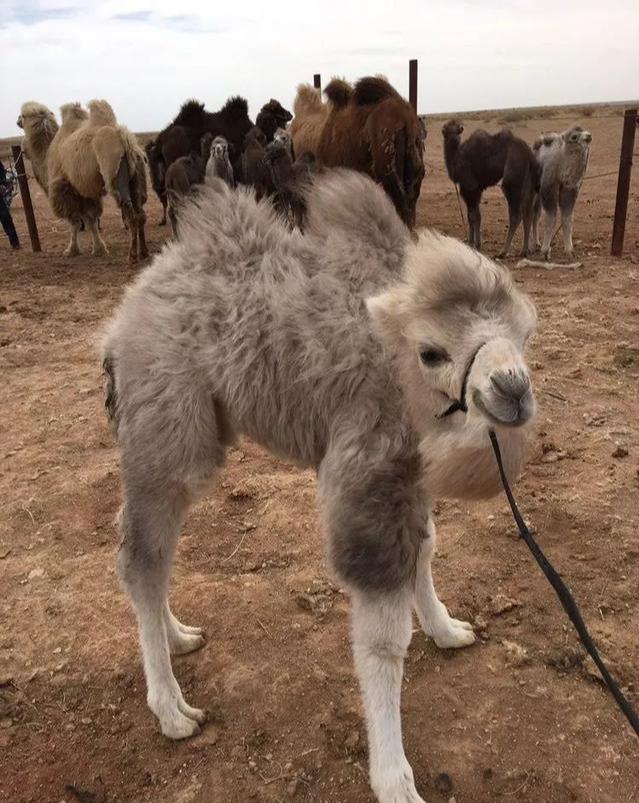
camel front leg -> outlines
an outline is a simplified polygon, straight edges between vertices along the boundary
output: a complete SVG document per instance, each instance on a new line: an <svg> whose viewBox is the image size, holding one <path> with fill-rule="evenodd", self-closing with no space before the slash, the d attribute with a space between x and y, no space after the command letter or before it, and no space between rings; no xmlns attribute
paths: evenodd
<svg viewBox="0 0 639 803"><path fill-rule="evenodd" d="M561 223L564 245L564 250L567 256L572 256L573 252L573 247L572 234L574 209L576 202L578 190L563 188L560 193L559 204L561 212Z"/></svg>
<svg viewBox="0 0 639 803"><path fill-rule="evenodd" d="M82 223L82 221L80 220L76 222L70 222L70 240L68 245L63 254L68 257L76 256L80 254L78 239Z"/></svg>
<svg viewBox="0 0 639 803"><path fill-rule="evenodd" d="M415 597L414 602L419 621L425 633L433 639L439 648L459 648L472 645L475 641L475 637L472 627L469 623L452 618L445 606L439 599L434 588L431 565L436 543L436 529L433 521L430 517L426 528L427 536L421 544L417 564L415 586Z"/></svg>
<svg viewBox="0 0 639 803"><path fill-rule="evenodd" d="M416 790L412 770L405 755L402 742L400 711L400 699L404 657L411 638L411 596L409 588L390 593L353 592L352 603L353 647L354 661L362 692L366 717L369 750L370 782L379 803L425 803Z"/></svg>

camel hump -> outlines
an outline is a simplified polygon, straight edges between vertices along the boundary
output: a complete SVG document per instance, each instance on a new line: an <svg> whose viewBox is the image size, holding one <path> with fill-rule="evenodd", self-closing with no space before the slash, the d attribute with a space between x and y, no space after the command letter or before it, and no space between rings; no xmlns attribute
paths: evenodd
<svg viewBox="0 0 639 803"><path fill-rule="evenodd" d="M105 100L92 99L87 105L89 110L89 125L96 127L108 125L113 126L117 126L117 122L114 111L109 103Z"/></svg>
<svg viewBox="0 0 639 803"><path fill-rule="evenodd" d="M229 116L237 118L243 118L248 117L248 103L246 99L240 96L233 96L228 99L220 111Z"/></svg>
<svg viewBox="0 0 639 803"><path fill-rule="evenodd" d="M322 101L319 92L312 86L306 83L298 86L293 108L295 117L303 116L306 114L311 114L322 110Z"/></svg>
<svg viewBox="0 0 639 803"><path fill-rule="evenodd" d="M353 98L356 106L361 106L372 105L388 98L400 98L401 96L387 80L379 76L369 76L361 79L356 83L353 93Z"/></svg>
<svg viewBox="0 0 639 803"><path fill-rule="evenodd" d="M337 78L333 78L326 87L324 91L329 100L335 108L343 108L347 104L353 93L353 89L351 85L343 79Z"/></svg>
<svg viewBox="0 0 639 803"><path fill-rule="evenodd" d="M81 122L89 118L88 112L82 107L80 103L73 102L64 104L60 108L60 113L62 122L67 123L72 121Z"/></svg>
<svg viewBox="0 0 639 803"><path fill-rule="evenodd" d="M171 125L191 127L199 122L204 114L204 104L201 103L194 99L191 99L182 104L179 112Z"/></svg>

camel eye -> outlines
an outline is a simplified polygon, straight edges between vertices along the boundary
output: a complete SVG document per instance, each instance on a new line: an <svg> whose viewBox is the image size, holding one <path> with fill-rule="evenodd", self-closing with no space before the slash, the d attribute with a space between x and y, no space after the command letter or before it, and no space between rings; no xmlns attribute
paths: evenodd
<svg viewBox="0 0 639 803"><path fill-rule="evenodd" d="M445 351L432 348L425 348L420 351L420 359L423 364L429 367L436 367L447 361L450 359L448 355Z"/></svg>

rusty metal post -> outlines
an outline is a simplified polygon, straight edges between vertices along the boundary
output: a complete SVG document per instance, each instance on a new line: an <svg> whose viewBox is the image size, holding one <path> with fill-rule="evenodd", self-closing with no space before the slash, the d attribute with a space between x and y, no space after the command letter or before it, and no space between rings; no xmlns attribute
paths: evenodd
<svg viewBox="0 0 639 803"><path fill-rule="evenodd" d="M18 179L20 192L32 247L33 252L40 252L41 248L38 231L33 208L21 147L20 145L13 145L11 149Z"/></svg>
<svg viewBox="0 0 639 803"><path fill-rule="evenodd" d="M314 86L318 91L321 95L321 74L314 74Z"/></svg>
<svg viewBox="0 0 639 803"><path fill-rule="evenodd" d="M418 74L418 63L417 59L409 60L409 101L416 113L417 111Z"/></svg>
<svg viewBox="0 0 639 803"><path fill-rule="evenodd" d="M618 257L622 255L623 249L632 164L632 160L637 122L637 109L625 109L617 188L612 240L611 254Z"/></svg>

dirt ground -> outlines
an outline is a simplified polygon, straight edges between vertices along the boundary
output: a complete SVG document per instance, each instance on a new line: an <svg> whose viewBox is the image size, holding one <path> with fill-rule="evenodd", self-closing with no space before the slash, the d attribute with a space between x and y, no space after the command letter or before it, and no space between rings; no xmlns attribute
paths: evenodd
<svg viewBox="0 0 639 803"><path fill-rule="evenodd" d="M273 459L247 441L233 451L216 491L191 512L178 548L172 605L181 620L205 627L209 641L201 651L173 661L187 700L211 711L210 721L197 738L176 744L163 739L147 706L134 618L113 574L117 537L113 522L119 503L118 454L102 410L101 380L95 345L101 327L137 271L126 266L126 233L110 200L102 228L112 254L104 259L61 257L67 234L32 181L44 253L30 253L19 200L12 207L25 248L14 254L0 235L1 500L0 541L0 800L16 803L126 802L229 803L251 801L372 802L366 778L366 736L350 655L348 600L327 575L315 506L314 475ZM404 739L421 793L429 803L503 801L622 803L639 800L637 740L584 656L559 604L515 531L502 498L473 506L444 501L437 507L440 542L435 574L440 593L455 615L472 620L482 639L464 652L441 652L417 629L406 662L403 702ZM538 305L540 326L530 350L540 408L527 470L515 493L548 554L568 581L600 646L630 698L639 706L639 415L639 172L635 170L624 259L608 257L616 177L586 180L576 211L575 238L580 268L517 269L516 278ZM455 235L463 235L454 190L443 170L439 121L432 121L427 146L428 171L420 200L419 221ZM596 116L580 121L594 133L590 176L616 170L622 119ZM483 212L486 251L496 254L504 236L507 210L498 188L486 193ZM530 142L540 130L567 128L569 120L531 119L512 126ZM149 204L149 242L157 252L168 232L158 227L159 205L154 197ZM494 119L469 123L495 128Z"/></svg>

